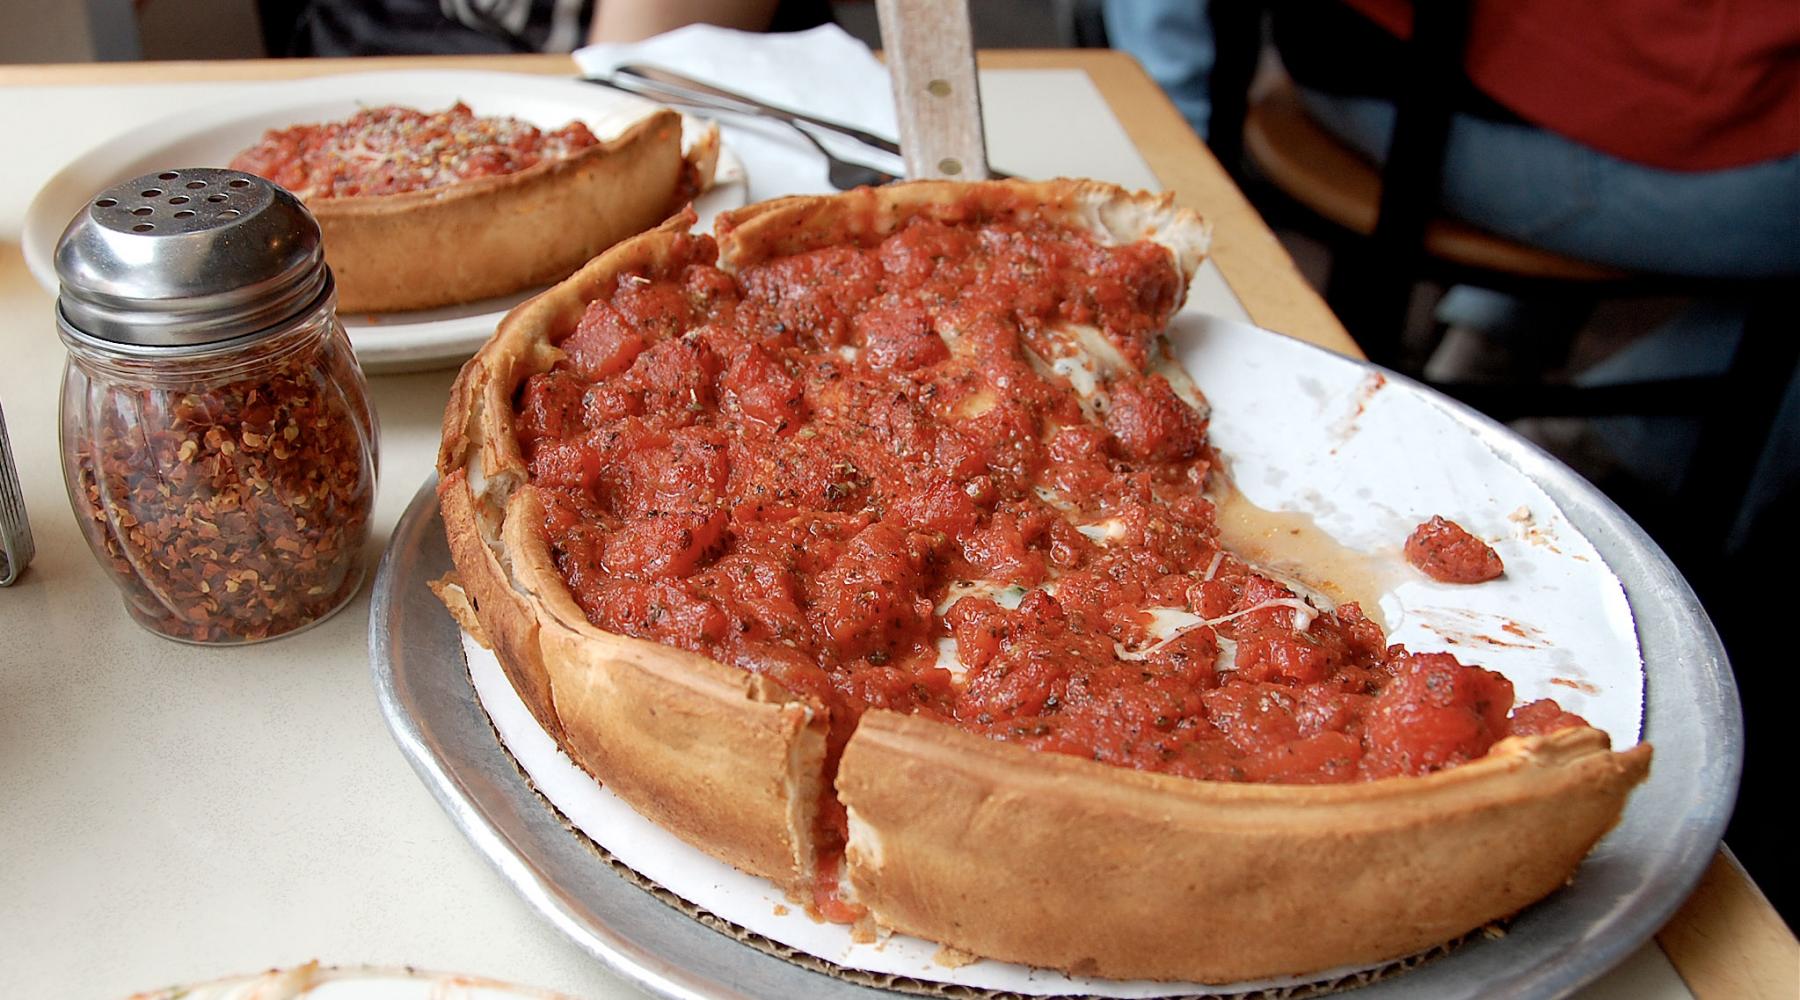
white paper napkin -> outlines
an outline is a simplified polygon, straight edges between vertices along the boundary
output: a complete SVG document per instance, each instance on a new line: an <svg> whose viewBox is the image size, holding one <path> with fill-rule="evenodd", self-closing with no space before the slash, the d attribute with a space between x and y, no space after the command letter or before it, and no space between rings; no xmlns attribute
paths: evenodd
<svg viewBox="0 0 1800 1000"><path fill-rule="evenodd" d="M705 25L691 25L638 43L593 45L576 51L573 56L585 75L603 75L623 63L635 62L661 66L778 105L892 137L897 133L888 72L865 45L833 24L802 32L762 34L742 32ZM734 115L719 115L723 141L745 161L751 202L797 193L831 193L822 157L787 125ZM815 132L839 156L897 173L902 169L898 158L850 141Z"/></svg>

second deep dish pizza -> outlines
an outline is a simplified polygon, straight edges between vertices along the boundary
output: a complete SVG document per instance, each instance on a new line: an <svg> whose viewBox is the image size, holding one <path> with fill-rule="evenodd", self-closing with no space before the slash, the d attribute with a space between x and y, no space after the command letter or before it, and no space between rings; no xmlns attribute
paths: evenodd
<svg viewBox="0 0 1800 1000"><path fill-rule="evenodd" d="M559 280L615 242L658 224L710 185L719 145L714 127L684 155L681 117L668 109L655 110L611 139L601 140L578 120L548 131L508 116L478 116L461 102L439 112L392 106L367 108L342 121L301 124L270 132L230 163L293 190L318 220L344 311L381 312L421 309L479 300Z"/></svg>
<svg viewBox="0 0 1800 1000"><path fill-rule="evenodd" d="M1169 201L1092 182L918 183L755 205L720 218L716 241L674 222L618 246L512 314L457 380L445 418L439 494L461 585L481 631L534 715L578 763L643 814L711 855L778 883L825 918L900 930L979 955L1091 975L1218 982L1309 972L1407 955L1518 911L1564 883L1648 771L1649 746L1613 753L1605 736L1549 700L1517 705L1507 678L1442 653L1396 647L1354 603L1331 608L1223 549L1207 488L1218 458L1207 443L1208 406L1161 338L1208 243L1205 224Z"/></svg>

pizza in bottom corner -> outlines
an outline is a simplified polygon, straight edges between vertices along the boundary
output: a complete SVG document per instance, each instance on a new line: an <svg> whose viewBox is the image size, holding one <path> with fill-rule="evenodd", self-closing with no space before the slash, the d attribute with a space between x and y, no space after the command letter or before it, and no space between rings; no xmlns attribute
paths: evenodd
<svg viewBox="0 0 1800 1000"><path fill-rule="evenodd" d="M1205 403L1161 337L1208 245L1205 223L1169 200L1088 181L909 184L761 203L721 217L715 240L676 221L612 248L565 282L517 308L458 378L445 417L438 492L459 577L482 633L533 714L578 764L636 809L685 841L808 902L820 917L903 931L981 956L1103 977L1221 982L1290 975L1405 956L1521 910L1566 882L1648 772L1650 747L1611 752L1607 736L1547 700L1518 706L1506 678L1443 654L1394 647L1354 603L1328 609L1221 548L1207 485L1217 474Z"/></svg>

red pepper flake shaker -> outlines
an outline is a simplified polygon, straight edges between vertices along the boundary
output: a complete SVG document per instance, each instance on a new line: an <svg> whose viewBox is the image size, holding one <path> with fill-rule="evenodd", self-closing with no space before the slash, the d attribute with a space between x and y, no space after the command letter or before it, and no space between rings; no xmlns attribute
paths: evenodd
<svg viewBox="0 0 1800 1000"><path fill-rule="evenodd" d="M147 175L101 192L70 224L56 248L58 330L70 353L62 390L61 423L65 480L77 518L96 557L122 591L127 609L141 625L170 638L202 644L235 644L273 638L317 623L345 605L360 587L376 481L376 428L364 378L335 312L335 290L315 220L290 193L252 174L194 167Z"/></svg>

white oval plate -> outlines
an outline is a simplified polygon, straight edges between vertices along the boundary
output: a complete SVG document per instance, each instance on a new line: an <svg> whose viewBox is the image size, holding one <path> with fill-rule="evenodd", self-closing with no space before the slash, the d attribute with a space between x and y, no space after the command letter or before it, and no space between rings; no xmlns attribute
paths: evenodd
<svg viewBox="0 0 1800 1000"><path fill-rule="evenodd" d="M480 115L510 115L544 128L556 128L580 118L600 138L615 136L656 106L650 101L567 78L479 71L397 71L317 77L270 84L256 97L240 97L147 124L107 139L64 167L37 193L25 217L21 241L25 261L36 279L55 295L54 248L68 222L95 192L137 175L168 168L222 166L273 128L346 118L362 107L397 104L438 111L461 99ZM466 359L485 341L508 309L540 290L533 289L511 295L438 309L377 315L347 314L341 316L364 369L376 372L437 369ZM713 215L746 203L744 165L729 148L721 148L715 186L696 200L700 229L710 230ZM690 135L699 124L688 118Z"/></svg>
<svg viewBox="0 0 1800 1000"><path fill-rule="evenodd" d="M517 986L480 977L405 969L321 967L313 963L289 969L272 969L261 973L151 991L134 995L129 1000L323 1000L571 1000L565 995Z"/></svg>

